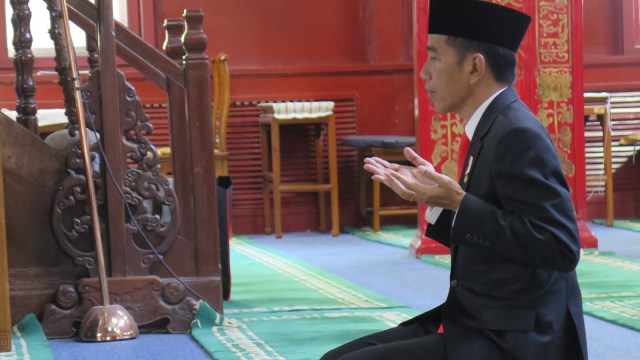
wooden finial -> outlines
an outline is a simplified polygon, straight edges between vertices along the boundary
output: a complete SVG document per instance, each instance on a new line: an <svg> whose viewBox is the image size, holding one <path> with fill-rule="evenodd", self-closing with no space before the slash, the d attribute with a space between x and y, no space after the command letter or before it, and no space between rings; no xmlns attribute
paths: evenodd
<svg viewBox="0 0 640 360"><path fill-rule="evenodd" d="M198 57L204 54L207 44L207 37L202 28L204 14L201 9L185 9L183 15L186 24L186 28L182 38L182 41L188 57Z"/></svg>
<svg viewBox="0 0 640 360"><path fill-rule="evenodd" d="M181 37L185 29L184 19L180 18L169 18L164 20L163 26L165 29L165 39L163 45L163 49L168 57L174 60L178 60L182 58L185 54L185 50L182 44Z"/></svg>

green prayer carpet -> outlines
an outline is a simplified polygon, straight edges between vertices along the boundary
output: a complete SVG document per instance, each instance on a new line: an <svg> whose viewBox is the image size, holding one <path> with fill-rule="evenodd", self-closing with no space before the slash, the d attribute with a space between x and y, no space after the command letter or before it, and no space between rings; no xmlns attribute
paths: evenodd
<svg viewBox="0 0 640 360"><path fill-rule="evenodd" d="M583 297L584 313L634 330L640 331L640 261L618 257L609 252L600 252L591 250L583 252L577 268L577 273ZM380 232L376 233L364 231L352 233L364 239L386 243L397 246L408 248L415 231L415 227L395 227L382 227ZM450 255L439 255L435 256L425 255L419 260L438 266L450 268ZM394 238L394 242L385 242L384 239ZM401 236L405 236L404 241Z"/></svg>
<svg viewBox="0 0 640 360"><path fill-rule="evenodd" d="M416 228L412 226L394 225L390 225L388 226L382 226L378 232L374 232L371 228L366 227L361 229L356 228L346 227L342 229L345 232L360 238L399 247L407 248L411 239L416 236Z"/></svg>
<svg viewBox="0 0 640 360"><path fill-rule="evenodd" d="M416 311L307 264L282 254L242 237L234 237L230 242L233 279L233 289L232 299L224 303L225 315L220 315L205 303L200 303L191 331L193 337L212 357L219 360L253 358L276 359L316 359L329 350L346 342L365 335L391 327L416 315Z"/></svg>
<svg viewBox="0 0 640 360"><path fill-rule="evenodd" d="M614 219L613 227L625 229L635 231L640 231L640 219ZM596 224L602 225L606 225L606 219L595 219L591 221Z"/></svg>
<svg viewBox="0 0 640 360"><path fill-rule="evenodd" d="M17 360L27 359L40 360L53 360L54 357L44 333L35 315L31 313L26 316L17 324L12 327L12 348L10 352L6 352L0 353L0 360L8 359Z"/></svg>

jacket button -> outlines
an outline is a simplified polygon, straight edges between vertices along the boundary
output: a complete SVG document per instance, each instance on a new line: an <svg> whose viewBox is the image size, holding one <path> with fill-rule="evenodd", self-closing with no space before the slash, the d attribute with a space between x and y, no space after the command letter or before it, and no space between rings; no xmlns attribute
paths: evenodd
<svg viewBox="0 0 640 360"><path fill-rule="evenodd" d="M453 279L455 280L453 280L450 282L450 286L453 288L457 287L458 283L457 280Z"/></svg>
<svg viewBox="0 0 640 360"><path fill-rule="evenodd" d="M473 238L471 234L466 234L466 240L468 241L472 241Z"/></svg>
<svg viewBox="0 0 640 360"><path fill-rule="evenodd" d="M487 243L486 241L484 245L486 245L484 246L488 248L491 247L491 242L487 241Z"/></svg>

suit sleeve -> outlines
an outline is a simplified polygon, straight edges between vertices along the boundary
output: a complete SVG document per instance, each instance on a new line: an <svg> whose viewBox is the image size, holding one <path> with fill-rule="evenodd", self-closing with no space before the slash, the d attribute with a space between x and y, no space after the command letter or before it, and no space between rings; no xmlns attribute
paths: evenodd
<svg viewBox="0 0 640 360"><path fill-rule="evenodd" d="M483 251L494 251L512 261L536 267L546 267L566 272L574 269L579 259L579 239L573 206L567 184L558 159L555 147L543 127L515 127L498 136L493 142L494 146L483 150L488 151L491 157L491 178L496 196L492 199L466 194L458 211L451 238L452 243L472 247L482 243Z"/></svg>

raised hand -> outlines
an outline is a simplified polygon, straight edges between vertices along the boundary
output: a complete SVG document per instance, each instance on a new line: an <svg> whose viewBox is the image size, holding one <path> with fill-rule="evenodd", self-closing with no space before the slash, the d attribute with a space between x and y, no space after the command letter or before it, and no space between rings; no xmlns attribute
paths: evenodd
<svg viewBox="0 0 640 360"><path fill-rule="evenodd" d="M413 166L402 165L386 161L380 158L374 157L365 159L364 169L373 174L372 179L386 185L402 198L408 200L453 210L457 210L465 194L457 182L444 175L437 173L431 163L422 158L410 148L404 148L404 154L406 158Z"/></svg>

